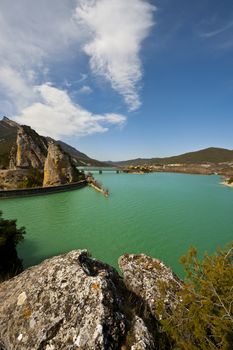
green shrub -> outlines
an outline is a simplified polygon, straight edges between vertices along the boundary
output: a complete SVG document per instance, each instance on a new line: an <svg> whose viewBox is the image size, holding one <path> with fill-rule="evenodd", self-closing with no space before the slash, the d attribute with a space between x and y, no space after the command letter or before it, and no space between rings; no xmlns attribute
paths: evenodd
<svg viewBox="0 0 233 350"><path fill-rule="evenodd" d="M228 183L231 184L233 183L233 176L228 179Z"/></svg>
<svg viewBox="0 0 233 350"><path fill-rule="evenodd" d="M210 256L206 253L203 260L198 259L196 248L191 248L186 256L180 258L186 273L186 278L184 286L176 295L175 307L169 315L164 308L162 311L164 320L162 322L164 329L175 343L179 349L190 350L200 350L198 349L209 350L216 349L229 350L233 349L233 243L229 247L223 250L219 249L216 253Z"/></svg>
<svg viewBox="0 0 233 350"><path fill-rule="evenodd" d="M18 184L17 188L28 188L41 187L43 184L43 172L37 169L31 169L29 175L24 180L19 183Z"/></svg>
<svg viewBox="0 0 233 350"><path fill-rule="evenodd" d="M16 220L6 220L2 218L2 213L0 210L0 281L12 276L13 276L22 271L22 261L18 258L16 248L17 244L24 239L25 230L23 227L18 229L16 224Z"/></svg>

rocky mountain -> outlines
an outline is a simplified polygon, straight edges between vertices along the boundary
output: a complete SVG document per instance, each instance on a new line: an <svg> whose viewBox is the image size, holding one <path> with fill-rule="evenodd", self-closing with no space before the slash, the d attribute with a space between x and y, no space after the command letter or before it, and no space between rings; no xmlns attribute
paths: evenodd
<svg viewBox="0 0 233 350"><path fill-rule="evenodd" d="M27 126L17 126L17 135L16 140L11 149L9 159L9 164L8 168L0 170L0 188L9 190L10 189L54 186L77 182L81 177L81 175L69 154L65 152L55 141L51 140L49 141L35 132L34 130Z"/></svg>
<svg viewBox="0 0 233 350"><path fill-rule="evenodd" d="M79 174L74 164L71 160L70 155L66 153L62 150L60 145L50 141L48 147L47 152L47 156L44 163L44 174L43 185L44 187L49 186L59 185L68 183L77 182L78 180Z"/></svg>
<svg viewBox="0 0 233 350"><path fill-rule="evenodd" d="M103 162L93 159L89 157L85 154L79 151L73 147L67 144L62 141L58 140L57 142L65 152L69 154L77 166L89 166L100 167L104 167L111 166L107 163L109 162Z"/></svg>
<svg viewBox="0 0 233 350"><path fill-rule="evenodd" d="M226 162L233 162L233 150L229 150L227 149L210 147L210 148L203 149L198 151L192 152L187 153L176 156L161 158L140 158L124 161L114 162L114 164L122 166L135 165L145 165L143 164L151 165L158 164L162 165L171 164L193 164L212 163L214 164Z"/></svg>
<svg viewBox="0 0 233 350"><path fill-rule="evenodd" d="M159 349L159 342L163 336L166 350L166 340L160 326L161 315L155 306L158 298L163 298L168 310L172 310L174 303L174 293L182 287L182 282L161 261L142 255L124 255L119 261L123 276L123 280L114 268L97 260L91 258L86 250L78 250L46 260L39 265L31 268L10 280L0 284L0 348L11 350L56 350L61 349L78 350L128 350L148 350ZM167 292L164 296L159 295L159 287L162 283L168 285Z"/></svg>
<svg viewBox="0 0 233 350"><path fill-rule="evenodd" d="M16 142L17 134L17 132L19 125L5 117L0 121L0 169L9 166L9 158L12 147Z"/></svg>
<svg viewBox="0 0 233 350"><path fill-rule="evenodd" d="M25 126L21 126L15 122L5 117L0 121L0 169L9 167L11 152L14 145L16 146L17 134L20 127L29 128ZM73 147L61 141L56 141L48 137L44 137L40 136L40 142L46 144L50 141L57 142L61 147L63 151L69 154L74 162L75 162L76 166L108 166L108 164L91 158L85 154L80 152ZM38 141L33 133L33 129L30 129L30 134L32 138L35 138L35 142L38 143ZM15 166L15 164L11 164L11 167ZM41 150L44 148L42 146Z"/></svg>
<svg viewBox="0 0 233 350"><path fill-rule="evenodd" d="M40 136L32 129L28 126L19 126L17 130L17 134L16 143L12 148L10 155L9 168L12 169L26 169L30 168L37 169L43 169L46 157L47 157L48 142L47 142L46 138Z"/></svg>

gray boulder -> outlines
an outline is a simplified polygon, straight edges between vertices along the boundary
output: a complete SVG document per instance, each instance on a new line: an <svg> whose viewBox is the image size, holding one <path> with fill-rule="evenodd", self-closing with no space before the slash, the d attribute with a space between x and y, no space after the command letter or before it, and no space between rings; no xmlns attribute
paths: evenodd
<svg viewBox="0 0 233 350"><path fill-rule="evenodd" d="M153 333L148 325L149 316L143 316L142 305L138 308L139 303L137 297L126 289L122 279L113 267L91 258L86 250L78 250L46 260L39 265L28 269L19 275L6 282L0 284L0 350L103 350L126 349L137 350L151 350L155 349Z"/></svg>
<svg viewBox="0 0 233 350"><path fill-rule="evenodd" d="M137 295L143 302L147 304L152 315L160 322L162 315L159 313L157 301L162 299L168 313L172 312L172 309L176 306L176 302L180 302L176 299L176 294L182 287L183 283L172 271L172 270L159 260L150 257L143 254L136 255L132 254L126 254L119 258L119 266L123 274L125 284L128 290Z"/></svg>
<svg viewBox="0 0 233 350"><path fill-rule="evenodd" d="M125 316L120 312L121 298L121 281L116 271L109 266L89 258L87 251L73 251L67 254L55 257L25 271L16 277L0 285L0 298L1 302L0 311L0 342L2 349L11 350L50 350L65 349L69 350L86 349L117 349L118 345L125 334Z"/></svg>
<svg viewBox="0 0 233 350"><path fill-rule="evenodd" d="M46 260L39 265L28 269L19 275L0 285L0 350L126 350L151 350L160 348L160 339L164 336L160 329L160 317L156 301L162 297L168 312L171 312L177 301L175 294L182 286L182 281L167 267L160 261L144 255L124 255L118 261L123 274L124 280L113 267L91 258L86 250L78 250ZM166 290L161 296L161 284Z"/></svg>

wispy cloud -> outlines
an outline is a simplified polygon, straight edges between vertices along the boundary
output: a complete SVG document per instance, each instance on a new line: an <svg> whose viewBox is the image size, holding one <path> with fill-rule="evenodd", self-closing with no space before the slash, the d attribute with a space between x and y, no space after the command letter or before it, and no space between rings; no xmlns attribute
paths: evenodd
<svg viewBox="0 0 233 350"><path fill-rule="evenodd" d="M203 32L199 34L202 38L208 38L206 39L214 37L232 28L233 26L233 21L230 21L230 22L223 26L217 29L211 31Z"/></svg>
<svg viewBox="0 0 233 350"><path fill-rule="evenodd" d="M84 136L96 133L103 133L108 131L109 126L114 125L120 127L126 122L126 117L122 115L118 114L109 113L101 115L102 114L94 114L83 108L79 105L74 103L69 97L67 92L56 88L47 83L34 88L35 92L38 96L38 102L33 103L22 110L22 113L13 118L19 123L29 125L42 135L48 135L55 138L59 138L63 136L71 136L69 135Z"/></svg>
<svg viewBox="0 0 233 350"><path fill-rule="evenodd" d="M98 75L103 77L111 83L112 88L122 95L130 110L135 110L139 108L141 104L138 89L138 84L142 77L142 66L140 58L140 51L143 41L148 35L153 23L153 12L156 8L148 2L143 0L94 0L90 1L82 0L78 0L78 5L76 9L75 18L78 24L87 33L86 42L83 47L84 52L90 57L90 65L93 72Z"/></svg>

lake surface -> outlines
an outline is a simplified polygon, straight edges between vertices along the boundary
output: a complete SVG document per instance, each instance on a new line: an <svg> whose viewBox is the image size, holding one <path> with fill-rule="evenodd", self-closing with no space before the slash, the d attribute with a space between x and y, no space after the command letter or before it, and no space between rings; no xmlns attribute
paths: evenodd
<svg viewBox="0 0 233 350"><path fill-rule="evenodd" d="M197 246L201 254L205 251L212 252L220 245L224 245L233 239L233 189L221 185L219 176L209 176L161 173L155 173L142 175L128 174L103 173L94 175L110 192L109 199L89 187L73 191L50 195L5 200L1 201L0 206L5 218L17 218L19 226L25 226L27 231L24 242L19 245L18 252L23 261L25 267L33 265L48 257L75 249L88 249L93 256L111 264L116 267L119 256L125 253L144 253L161 259L178 273L182 270L178 262L179 257L184 254L191 245Z"/></svg>

